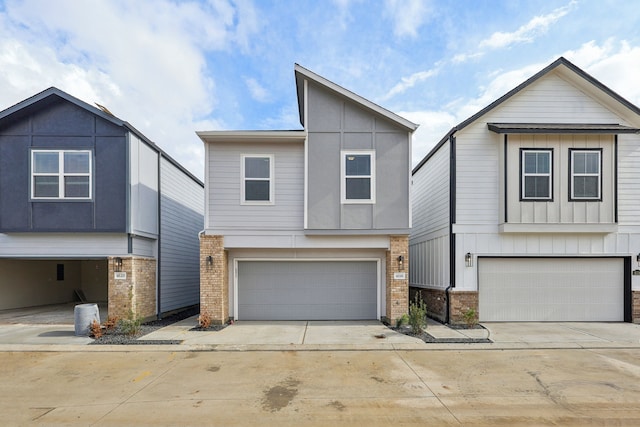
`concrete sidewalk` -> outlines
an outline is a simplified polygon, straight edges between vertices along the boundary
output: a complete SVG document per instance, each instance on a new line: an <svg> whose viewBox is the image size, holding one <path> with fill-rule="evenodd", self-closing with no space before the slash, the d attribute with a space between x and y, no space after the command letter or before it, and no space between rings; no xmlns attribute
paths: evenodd
<svg viewBox="0 0 640 427"><path fill-rule="evenodd" d="M284 350L466 350L581 348L640 348L640 325L627 323L584 323L576 322L554 323L486 323L477 329L454 329L429 319L426 332L437 340L433 343L426 343L419 339L393 331L377 321L354 321L348 322L308 321L259 322L239 321L219 331L191 331L198 324L195 316L140 337L147 344L134 347L136 351L182 351L201 350L234 351L265 350L269 351ZM115 351L123 346L111 345L86 346L94 340L87 337L75 337L73 325L26 325L20 324L0 325L0 351L63 351L67 350L100 351ZM165 340L178 340L181 344L167 345ZM492 341L483 343L464 341L487 340ZM149 341L157 341L157 345L148 345Z"/></svg>

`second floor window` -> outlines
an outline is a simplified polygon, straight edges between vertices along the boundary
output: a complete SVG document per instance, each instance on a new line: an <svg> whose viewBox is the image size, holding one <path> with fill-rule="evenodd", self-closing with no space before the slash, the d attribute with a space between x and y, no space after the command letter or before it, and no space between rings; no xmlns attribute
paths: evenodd
<svg viewBox="0 0 640 427"><path fill-rule="evenodd" d="M544 150L522 149L521 152L521 200L540 201L549 201L553 199L552 194L552 150Z"/></svg>
<svg viewBox="0 0 640 427"><path fill-rule="evenodd" d="M601 149L584 150L570 149L571 175L570 173L571 200L601 200Z"/></svg>
<svg viewBox="0 0 640 427"><path fill-rule="evenodd" d="M273 156L269 155L242 155L242 203L251 204L269 204L273 203L273 185L272 181L273 169Z"/></svg>
<svg viewBox="0 0 640 427"><path fill-rule="evenodd" d="M90 199L92 195L92 169L91 164L92 152L88 150L34 150L30 153L32 157L31 170L31 190L33 199Z"/></svg>
<svg viewBox="0 0 640 427"><path fill-rule="evenodd" d="M375 161L374 152L370 151L356 151L352 152L343 152L342 165L342 203L371 203L375 202L375 185L374 181L375 173Z"/></svg>

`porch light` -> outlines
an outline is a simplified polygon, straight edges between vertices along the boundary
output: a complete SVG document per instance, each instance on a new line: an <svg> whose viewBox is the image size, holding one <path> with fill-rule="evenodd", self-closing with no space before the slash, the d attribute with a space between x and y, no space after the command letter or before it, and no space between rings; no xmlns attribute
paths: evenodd
<svg viewBox="0 0 640 427"><path fill-rule="evenodd" d="M398 263L398 269L400 270L404 270L404 257L403 255L399 255L397 259Z"/></svg>
<svg viewBox="0 0 640 427"><path fill-rule="evenodd" d="M118 257L117 256L114 260L114 266L115 272L121 272L122 270L122 264L123 266L122 258Z"/></svg>
<svg viewBox="0 0 640 427"><path fill-rule="evenodd" d="M206 262L208 266L211 266L213 263L213 257L210 255L206 257Z"/></svg>
<svg viewBox="0 0 640 427"><path fill-rule="evenodd" d="M465 266L468 267L473 267L473 257L471 253L469 251L465 256Z"/></svg>

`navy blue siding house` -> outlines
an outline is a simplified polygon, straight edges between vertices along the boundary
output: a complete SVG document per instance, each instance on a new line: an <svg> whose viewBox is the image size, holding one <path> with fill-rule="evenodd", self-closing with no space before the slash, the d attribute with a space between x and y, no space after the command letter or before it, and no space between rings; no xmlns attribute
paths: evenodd
<svg viewBox="0 0 640 427"><path fill-rule="evenodd" d="M93 302L108 302L109 315L122 316L130 309L144 317L151 317L199 303L199 253L198 232L203 229L204 187L200 181L129 124L112 115L105 107L96 108L56 88L51 88L0 112L0 309L5 309L72 302L83 296Z"/></svg>

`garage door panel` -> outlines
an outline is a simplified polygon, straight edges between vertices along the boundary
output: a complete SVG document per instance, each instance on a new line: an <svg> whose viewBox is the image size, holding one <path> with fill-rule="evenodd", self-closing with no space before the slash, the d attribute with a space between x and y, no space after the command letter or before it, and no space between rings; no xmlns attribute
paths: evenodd
<svg viewBox="0 0 640 427"><path fill-rule="evenodd" d="M620 258L480 258L479 263L479 308L481 321L622 321L624 317L624 261Z"/></svg>
<svg viewBox="0 0 640 427"><path fill-rule="evenodd" d="M375 319L377 315L377 262L373 261L239 261L238 266L238 319L245 320L338 320Z"/></svg>

